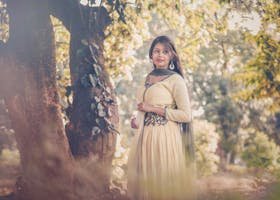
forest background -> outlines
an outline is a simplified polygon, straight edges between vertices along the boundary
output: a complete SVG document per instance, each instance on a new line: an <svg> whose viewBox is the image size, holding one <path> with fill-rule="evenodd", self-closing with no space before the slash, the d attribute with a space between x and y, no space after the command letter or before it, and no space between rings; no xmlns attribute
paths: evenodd
<svg viewBox="0 0 280 200"><path fill-rule="evenodd" d="M158 35L168 35L175 42L181 61L191 96L194 119L194 129L198 178L201 187L200 198L248 199L252 198L265 199L275 199L280 173L280 43L280 5L278 0L195 0L139 1L135 0L97 1L41 1L27 0L21 1L11 0L7 1L1 0L0 5L0 64L1 68L0 150L0 196L28 196L41 197L51 190L54 196L68 190L68 199L80 197L84 199L112 199L114 195L125 199L126 189L126 166L130 143L135 131L130 128L130 119L136 109L135 92L153 66L148 59L148 51L152 40ZM58 177L64 177L61 183L71 180L74 185L87 186L82 190L73 192L68 188L60 188L53 192L54 182L48 183L48 187L42 190L43 186L52 172L51 167L62 169L52 173ZM25 188L23 193L18 187ZM30 191L36 190L36 196ZM92 187L96 188L89 192Z"/></svg>

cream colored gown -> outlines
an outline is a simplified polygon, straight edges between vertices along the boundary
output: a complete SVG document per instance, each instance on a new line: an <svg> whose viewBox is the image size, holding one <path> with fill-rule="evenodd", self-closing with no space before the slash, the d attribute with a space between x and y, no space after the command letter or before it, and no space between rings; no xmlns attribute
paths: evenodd
<svg viewBox="0 0 280 200"><path fill-rule="evenodd" d="M178 122L189 122L191 118L191 111L187 88L184 80L179 74L173 74L166 78L153 84L148 87L143 86L139 90L137 95L138 103L143 101L158 107L166 107L166 117L162 117L141 112L138 112L137 119L139 126L138 133L136 134L132 143L128 161L128 195L131 200L185 200L194 199L193 172L190 167L186 165L180 129ZM177 104L177 109L174 108Z"/></svg>

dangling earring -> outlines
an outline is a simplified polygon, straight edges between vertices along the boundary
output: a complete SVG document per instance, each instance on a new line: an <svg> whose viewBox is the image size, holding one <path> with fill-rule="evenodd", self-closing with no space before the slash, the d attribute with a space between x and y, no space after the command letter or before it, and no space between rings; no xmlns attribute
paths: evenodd
<svg viewBox="0 0 280 200"><path fill-rule="evenodd" d="M175 65L173 61L171 61L169 65L169 69L172 70L176 69L175 68Z"/></svg>

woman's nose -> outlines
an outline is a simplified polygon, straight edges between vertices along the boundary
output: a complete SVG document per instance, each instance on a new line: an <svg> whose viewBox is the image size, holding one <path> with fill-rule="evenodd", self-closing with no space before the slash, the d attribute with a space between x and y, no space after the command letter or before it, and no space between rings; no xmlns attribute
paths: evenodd
<svg viewBox="0 0 280 200"><path fill-rule="evenodd" d="M161 56L165 54L163 52L158 52L160 53L157 55Z"/></svg>

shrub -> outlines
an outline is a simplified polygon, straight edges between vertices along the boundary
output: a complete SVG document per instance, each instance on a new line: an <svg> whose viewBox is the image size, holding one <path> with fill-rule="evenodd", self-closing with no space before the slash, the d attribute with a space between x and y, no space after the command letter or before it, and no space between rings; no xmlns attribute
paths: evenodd
<svg viewBox="0 0 280 200"><path fill-rule="evenodd" d="M218 171L218 165L220 160L218 154L217 156L216 151L218 146L218 142L220 138L218 133L216 131L215 125L206 121L207 120L195 120L194 123L194 134L195 138L196 156L196 162L198 171L198 175L202 176L209 175L210 175Z"/></svg>
<svg viewBox="0 0 280 200"><path fill-rule="evenodd" d="M261 132L254 132L256 133L250 135L246 140L244 146L244 150L242 154L242 158L246 163L248 167L251 167L265 169L275 171L275 170L279 170L280 166L280 151L279 146L276 145L275 142L269 139L268 136Z"/></svg>

